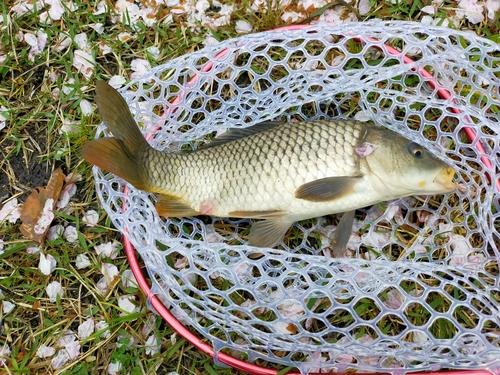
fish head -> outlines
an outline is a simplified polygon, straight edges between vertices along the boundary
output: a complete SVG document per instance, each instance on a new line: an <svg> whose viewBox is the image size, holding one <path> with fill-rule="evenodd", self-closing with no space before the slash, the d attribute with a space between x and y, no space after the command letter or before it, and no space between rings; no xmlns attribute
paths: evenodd
<svg viewBox="0 0 500 375"><path fill-rule="evenodd" d="M412 195L430 195L447 193L456 189L457 185L452 181L455 174L454 169L434 156L417 143L407 139L388 130L382 129L376 129L367 134L366 140L376 146L375 150L365 157L369 172L375 179L374 187L386 192L390 199Z"/></svg>

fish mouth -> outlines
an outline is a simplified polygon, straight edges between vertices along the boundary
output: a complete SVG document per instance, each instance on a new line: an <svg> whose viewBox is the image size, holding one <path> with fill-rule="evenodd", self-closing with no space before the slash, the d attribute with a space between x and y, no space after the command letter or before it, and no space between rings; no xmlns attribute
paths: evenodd
<svg viewBox="0 0 500 375"><path fill-rule="evenodd" d="M446 192L454 191L457 187L456 183L451 182L455 174L455 171L450 167L443 169L442 171L438 173L434 180L434 182L442 186Z"/></svg>

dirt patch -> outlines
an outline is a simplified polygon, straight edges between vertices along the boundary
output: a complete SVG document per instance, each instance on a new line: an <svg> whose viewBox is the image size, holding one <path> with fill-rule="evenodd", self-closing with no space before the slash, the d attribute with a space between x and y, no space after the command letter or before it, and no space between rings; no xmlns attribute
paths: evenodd
<svg viewBox="0 0 500 375"><path fill-rule="evenodd" d="M40 154L39 149L43 151L46 147L46 132L42 131L25 140L24 152L20 152L16 155L14 151L17 146L17 141L5 140L2 143L0 149L0 202L15 194L23 193L19 198L22 202L26 198L33 188L46 185L50 177L53 166L46 162L40 162ZM37 143L36 147L33 142Z"/></svg>

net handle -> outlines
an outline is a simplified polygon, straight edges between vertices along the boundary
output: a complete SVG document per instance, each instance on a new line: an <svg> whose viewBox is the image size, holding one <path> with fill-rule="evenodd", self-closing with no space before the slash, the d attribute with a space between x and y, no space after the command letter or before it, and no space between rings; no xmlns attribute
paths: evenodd
<svg viewBox="0 0 500 375"><path fill-rule="evenodd" d="M148 298L151 304L167 323L181 336L199 350L222 363L254 375L276 375L279 371L249 363L224 353L215 353L212 346L204 342L183 325L163 304L156 295L151 294L151 288L141 269L133 245L124 234L123 241L126 255L133 273L140 287ZM443 99L455 102L449 91L441 87L431 74L422 67L415 68L424 78L429 79L429 84L438 91L439 96ZM454 371L447 370L435 372L417 372L415 375L467 375L492 375L488 370ZM271 31L287 31L304 29L312 25L292 25L270 30ZM477 138L475 131L468 127L463 128L471 143ZM400 55L403 53L392 47L384 44L386 51L392 55ZM482 160L494 175L491 160L484 156L480 156ZM216 54L215 59L221 59L229 53L229 48ZM215 63L209 62L202 68L201 72L209 72ZM476 147L479 152L486 154L485 150L480 142L476 142ZM182 100L182 91L171 104L177 104ZM197 73L187 82L190 84L195 83L198 79ZM403 61L408 64L415 62L404 54ZM388 373L373 373L367 375L391 375ZM500 191L500 179L497 179L496 184L498 191ZM290 372L286 375L302 375L296 372ZM460 109L452 108L455 113L460 114ZM152 136L151 132L145 137L148 141ZM376 38L367 38L368 41L376 42ZM382 46L374 44L375 48L382 50ZM129 189L125 186L123 191L126 195ZM364 40L360 37L355 37L359 42ZM491 183L492 177L488 172L488 177ZM311 373L308 375L321 375L318 373ZM152 130L157 130L161 127L156 127ZM121 207L126 210L125 204Z"/></svg>

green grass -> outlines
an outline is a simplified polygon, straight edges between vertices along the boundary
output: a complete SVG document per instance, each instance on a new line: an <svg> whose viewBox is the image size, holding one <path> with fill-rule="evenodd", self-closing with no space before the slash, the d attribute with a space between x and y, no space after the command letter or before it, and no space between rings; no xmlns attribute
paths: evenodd
<svg viewBox="0 0 500 375"><path fill-rule="evenodd" d="M248 20L256 32L284 25L280 18L283 10L278 7L260 12L250 11L250 1L244 0L236 2L230 25L212 29L201 26L196 33L186 27L186 16L174 16L171 24L157 22L151 27L139 23L135 30L126 22L110 23L110 12L95 16L85 1L75 1L78 10L65 13L62 19L50 25L43 25L39 19L41 11L31 11L19 17L9 12L15 1L7 0L0 8L3 18L3 28L0 34L1 52L7 54L6 60L0 64L0 105L8 108L10 117L4 130L0 132L0 204L13 196L24 202L32 188L46 185L52 170L61 167L66 174L77 173L83 176L69 210L56 215L55 224L75 225L79 235L77 243L70 243L62 239L46 241L43 251L57 259L57 269L48 277L38 270L39 254L27 254L26 248L35 244L25 240L19 231L19 224L0 223L0 236L4 241L4 253L0 255L0 288L4 295L1 299L15 303L15 310L6 314L0 313L0 345L7 342L12 351L5 367L0 366L0 373L17 374L50 373L77 374L104 374L109 363L115 360L122 362L122 374L164 374L174 371L180 374L239 374L236 370L217 367L211 357L204 355L180 337L160 318L155 316L155 327L161 346L160 353L152 356L146 355L145 344L147 338L141 332L145 322L153 313L145 309L147 297L137 288L123 288L120 280L115 280L107 294L103 296L97 290L103 260L96 255L93 246L122 238L97 201L90 166L81 159L81 147L93 137L101 118L96 114L86 117L81 114L80 103L83 98L94 103L95 79L108 79L114 75L130 76L132 59L146 58L154 67L176 57L202 48L204 39L210 35L219 41L237 36L233 24L238 20ZM95 321L104 320L109 324L110 337L104 338L97 333L82 341L81 354L57 371L52 370L50 359L40 359L34 355L41 344L54 346L65 330L76 331L79 325L91 316ZM62 51L55 50L57 37L64 34L72 37L83 32L87 34L91 53L96 61L95 70L88 81L71 64L76 44ZM431 1L409 0L392 5L382 1L371 1L372 11L360 20L367 20L375 17L386 20L395 19L419 21L423 15L418 9ZM42 28L48 35L49 42L43 52L30 61L28 43L19 39L19 33L35 33ZM464 21L458 27L497 40L500 27L498 17L495 22L472 25ZM117 298L126 294L134 295L141 312L123 317ZM48 300L45 289L49 283L56 280L60 282L66 293L54 303ZM82 212L94 208L101 219L96 227L91 228L81 224ZM360 316L369 320L378 308L369 300L362 300L358 306ZM437 320L432 328L436 336L445 337L452 328ZM75 259L80 253L90 257L91 266L81 270L75 268ZM107 261L116 265L121 273L129 267L123 249L117 259ZM77 128L75 134L60 134L63 120L76 122ZM448 17L456 6L455 2L446 0L438 14ZM114 52L103 56L98 53L100 42L107 44ZM332 4L306 15L310 22L329 8ZM153 46L160 48L160 56L156 61L146 49ZM104 23L106 32L98 34L89 24ZM473 320L469 311L455 311L466 321ZM290 233L290 246L301 241L297 233ZM118 40L120 32L130 32L131 38L124 42ZM163 19L169 14L167 7L158 12L157 19ZM394 322L380 322L382 330L390 330ZM132 344L117 348L118 336ZM416 320L421 313L418 306L413 308ZM62 92L64 86L74 89L66 94ZM435 304L440 306L440 296L436 296Z"/></svg>

